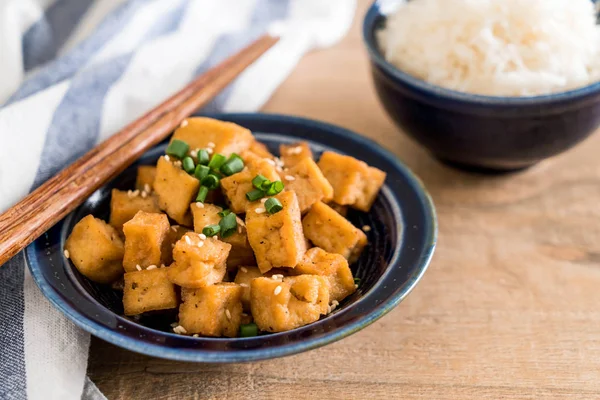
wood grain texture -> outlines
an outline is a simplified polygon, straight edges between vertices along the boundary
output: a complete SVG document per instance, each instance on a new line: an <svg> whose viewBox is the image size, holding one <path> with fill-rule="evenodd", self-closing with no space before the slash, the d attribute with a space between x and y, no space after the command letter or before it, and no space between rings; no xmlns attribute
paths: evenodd
<svg viewBox="0 0 600 400"><path fill-rule="evenodd" d="M277 42L277 38L266 35L258 39L247 47L208 71L152 110L88 152L42 185L14 206L0 215L0 267L14 255L63 218L101 186L122 171L137 159L147 150L167 137L180 122L201 107L205 105L244 70Z"/></svg>
<svg viewBox="0 0 600 400"><path fill-rule="evenodd" d="M364 330L340 342L296 356L250 364L226 365L199 365L165 361L130 353L94 338L90 356L89 375L110 399L457 399L600 399L600 164L600 135L596 135L574 149L522 173L497 177L482 177L452 170L434 161L426 152L398 132L377 101L369 75L366 55L361 43L359 24L369 1L362 0L351 33L336 47L307 55L263 110L300 115L335 123L375 139L394 152L423 179L436 204L439 216L439 244L428 272L412 294L390 314Z"/></svg>

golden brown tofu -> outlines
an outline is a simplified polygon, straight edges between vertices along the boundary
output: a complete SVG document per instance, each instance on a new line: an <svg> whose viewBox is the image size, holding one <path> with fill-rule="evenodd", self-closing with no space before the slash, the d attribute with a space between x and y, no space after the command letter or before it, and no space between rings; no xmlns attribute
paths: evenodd
<svg viewBox="0 0 600 400"><path fill-rule="evenodd" d="M153 184L155 179L156 173L156 167L149 165L143 165L138 167L136 179L136 190L150 192L153 190Z"/></svg>
<svg viewBox="0 0 600 400"><path fill-rule="evenodd" d="M178 225L174 225L170 227L170 228L163 242L161 250L161 263L167 266L173 262L173 258L172 256L174 247L176 242L180 240L186 233L191 232L188 228Z"/></svg>
<svg viewBox="0 0 600 400"><path fill-rule="evenodd" d="M182 303L179 310L179 324L185 329L188 334L199 334L205 336L221 337L219 336L234 337L238 336L239 328L241 323L242 305L241 301L242 293L242 287L233 283L221 283L215 285L194 289L182 289Z"/></svg>
<svg viewBox="0 0 600 400"><path fill-rule="evenodd" d="M158 198L154 195L142 197L139 191L121 191L114 188L111 193L111 210L109 223L120 232L122 231L123 224L132 219L138 211L142 211L154 213L160 212L160 209L158 205Z"/></svg>
<svg viewBox="0 0 600 400"><path fill-rule="evenodd" d="M310 158L305 158L299 161L285 172L284 181L286 190L294 191L297 195L300 209L303 214L308 211L313 204L319 201L329 201L333 196L333 189L331 185L327 180L315 162Z"/></svg>
<svg viewBox="0 0 600 400"><path fill-rule="evenodd" d="M306 158L312 159L313 155L310 147L307 142L298 142L290 145L280 144L280 157L286 167L292 167L300 161Z"/></svg>
<svg viewBox="0 0 600 400"><path fill-rule="evenodd" d="M300 275L300 276L284 278L283 281L264 277L255 278L251 284L251 309L254 320L261 331L280 332L289 330L317 321L321 314L328 313L329 295L328 283L324 277L313 275Z"/></svg>
<svg viewBox="0 0 600 400"><path fill-rule="evenodd" d="M103 221L92 216L88 215L79 221L74 227L65 244L65 248L69 257L79 272L91 280L100 283L107 284L117 280L124 273L122 265L124 250L124 245L117 232L114 228Z"/></svg>
<svg viewBox="0 0 600 400"><path fill-rule="evenodd" d="M223 242L228 243L232 245L227 262L227 268L231 269L241 265L251 265L255 263L254 253L251 248L247 238L246 228L244 222L238 217L236 217L238 228L236 232L231 235L224 238L220 237ZM201 205L192 204L191 207L194 223L194 231L200 234L205 226L218 224L221 219L218 213L224 210L221 207L205 203Z"/></svg>
<svg viewBox="0 0 600 400"><path fill-rule="evenodd" d="M246 225L249 242L254 251L259 269L264 273L275 267L295 267L307 250L302 228L300 211L296 195L292 190L273 196L281 202L283 209L275 214L270 214L265 211L264 204L259 201L249 204L246 213Z"/></svg>
<svg viewBox="0 0 600 400"><path fill-rule="evenodd" d="M169 216L180 224L186 226L191 226L192 222L189 206L196 198L200 184L198 180L173 164L164 157L160 157L157 164L156 176L153 187L158 197L159 207L166 212Z"/></svg>
<svg viewBox="0 0 600 400"><path fill-rule="evenodd" d="M369 211L379 191L383 185L386 177L386 173L376 168L368 166L367 164L353 157L338 154L330 151L325 151L322 155L318 165L327 179L333 187L334 191L333 201L341 205L348 205L359 210L367 212Z"/></svg>
<svg viewBox="0 0 600 400"><path fill-rule="evenodd" d="M174 285L167 278L167 274L168 268L154 268L156 269L128 272L124 276L123 301L125 315L137 315L145 312L158 310L171 309L176 308L178 304L177 294Z"/></svg>
<svg viewBox="0 0 600 400"><path fill-rule="evenodd" d="M169 269L168 277L173 283L183 287L192 288L197 288L212 285L222 281L226 272L226 262L231 246L215 238L210 238L202 239L197 233L189 232L184 235L175 245L173 252L174 263Z"/></svg>
<svg viewBox="0 0 600 400"><path fill-rule="evenodd" d="M262 275L258 267L250 266L243 266L238 269L234 282L242 287L242 298L241 298L244 310L249 312L250 308L250 295L251 289L250 289L252 280L255 278L261 277Z"/></svg>
<svg viewBox="0 0 600 400"><path fill-rule="evenodd" d="M132 219L123 225L123 230L125 237L125 249L123 263L123 267L127 272L136 271L138 266L143 269L151 265L159 266L161 263L161 252L164 240L168 233L170 227L167 216L161 213L148 213L140 210Z"/></svg>
<svg viewBox="0 0 600 400"><path fill-rule="evenodd" d="M345 298L355 292L355 288L354 279L347 260L339 254L329 253L320 248L316 247L308 250L300 263L293 270L294 274L303 274L324 276L328 279L329 287L329 294L330 302L335 301L341 302Z"/></svg>
<svg viewBox="0 0 600 400"><path fill-rule="evenodd" d="M355 227L346 219L324 203L319 202L314 204L312 208L303 219L302 223L305 236L316 246L320 247L327 252L341 254L351 263L357 260L367 243L367 237L361 230Z"/></svg>
<svg viewBox="0 0 600 400"><path fill-rule="evenodd" d="M246 151L249 151L262 158L274 159L275 157L268 149L268 147L264 144L255 140L251 144L250 148Z"/></svg>
<svg viewBox="0 0 600 400"><path fill-rule="evenodd" d="M221 186L224 194L230 206L231 210L237 214L243 213L250 202L246 199L246 194L254 189L251 181L259 174L272 181L280 180L279 174L277 173L276 168L269 160L258 158L250 161L246 164L247 168L240 172L224 178L221 181Z"/></svg>
<svg viewBox="0 0 600 400"><path fill-rule="evenodd" d="M171 140L179 139L187 143L191 149L198 149L213 148L213 154L219 153L228 156L234 153L240 153L250 147L254 140L253 136L249 130L236 124L205 117L194 117L185 119L179 128L176 129Z"/></svg>

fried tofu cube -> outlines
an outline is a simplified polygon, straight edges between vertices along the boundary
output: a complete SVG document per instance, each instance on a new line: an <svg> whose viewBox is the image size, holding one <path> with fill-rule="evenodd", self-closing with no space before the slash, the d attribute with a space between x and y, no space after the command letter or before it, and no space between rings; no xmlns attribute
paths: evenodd
<svg viewBox="0 0 600 400"><path fill-rule="evenodd" d="M169 230L163 241L161 252L161 263L165 265L170 265L173 261L173 250L175 243L181 239L186 233L191 232L188 228L178 225L172 225Z"/></svg>
<svg viewBox="0 0 600 400"><path fill-rule="evenodd" d="M328 283L324 277L313 275L301 275L294 277L290 277L280 280L261 277L253 279L251 285L251 311L255 322L261 331L280 332L290 330L317 321L321 315L328 313L329 295Z"/></svg>
<svg viewBox="0 0 600 400"><path fill-rule="evenodd" d="M242 297L241 299L244 311L250 311L250 301L251 283L253 279L263 276L258 268L258 267L245 266L240 268L239 267L235 277L234 282L242 287Z"/></svg>
<svg viewBox="0 0 600 400"><path fill-rule="evenodd" d="M156 166L147 165L143 165L138 167L137 171L136 182L136 190L150 192L153 190L153 184L155 179L156 173Z"/></svg>
<svg viewBox="0 0 600 400"><path fill-rule="evenodd" d="M300 209L303 214L308 211L313 204L321 200L326 201L330 200L333 196L333 189L331 185L325 177L315 162L310 158L304 158L287 170L284 178L286 190L290 190L295 192L298 198Z"/></svg>
<svg viewBox="0 0 600 400"><path fill-rule="evenodd" d="M259 269L264 273L275 267L295 267L302 258L306 250L306 246L301 221L301 215L296 195L292 190L273 196L281 202L283 209L275 214L270 214L264 210L264 205L260 201L252 203L248 206L246 213L246 226L250 245L254 251Z"/></svg>
<svg viewBox="0 0 600 400"><path fill-rule="evenodd" d="M354 279L347 260L339 254L329 253L320 248L316 247L308 250L300 263L293 270L294 274L303 274L325 276L328 280L330 302L335 301L339 302L356 291Z"/></svg>
<svg viewBox="0 0 600 400"><path fill-rule="evenodd" d="M334 191L333 201L341 205L348 205L352 207L365 212L369 211L379 191L383 185L386 177L386 173L376 168L368 166L367 164L353 157L343 155L328 151L325 151L322 155L318 165L327 179L333 187Z"/></svg>
<svg viewBox="0 0 600 400"><path fill-rule="evenodd" d="M341 254L351 263L357 260L367 243L367 237L363 232L331 208L322 202L319 202L314 204L302 221L303 229L306 236L314 245L323 249L327 252Z"/></svg>
<svg viewBox="0 0 600 400"><path fill-rule="evenodd" d="M124 273L122 265L124 251L124 245L116 230L105 222L88 214L75 225L65 244L65 249L68 253L69 257L79 272L92 281L104 284L113 283Z"/></svg>
<svg viewBox="0 0 600 400"><path fill-rule="evenodd" d="M308 143L303 141L304 142L298 142L290 145L280 144L280 157L286 167L292 167L300 161L306 158L313 158L312 152Z"/></svg>
<svg viewBox="0 0 600 400"><path fill-rule="evenodd" d="M176 129L171 140L181 140L189 144L190 149L204 149L209 147L213 148L214 154L219 153L228 156L234 153L240 153L250 147L254 141L252 133L247 129L231 122L227 122L205 117L194 117L185 119L180 127Z"/></svg>
<svg viewBox="0 0 600 400"><path fill-rule="evenodd" d="M186 288L196 288L208 286L222 281L226 272L226 262L231 246L231 245L214 238L201 239L197 233L193 232L188 232L175 245L173 252L173 256L174 262L169 269L168 277L173 283Z"/></svg>
<svg viewBox="0 0 600 400"><path fill-rule="evenodd" d="M254 140L251 145L249 149L247 151L254 153L257 156L263 158L274 159L275 157L268 149L268 147L264 144L255 140Z"/></svg>
<svg viewBox="0 0 600 400"><path fill-rule="evenodd" d="M168 268L154 268L156 269L129 272L125 273L124 278L123 298L124 312L125 315L136 315L151 311L170 309L178 307L178 299L175 287L167 278L167 274Z"/></svg>
<svg viewBox="0 0 600 400"><path fill-rule="evenodd" d="M179 324L185 329L188 334L197 334L216 337L224 336L229 337L238 337L242 316L242 305L241 301L242 293L242 287L233 283L221 283L215 285L194 289L182 289L182 301L179 311Z"/></svg>
<svg viewBox="0 0 600 400"><path fill-rule="evenodd" d="M160 209L164 210L169 216L178 223L185 226L191 226L192 222L191 215L189 212L189 207L197 195L200 184L196 178L188 174L183 170L175 165L164 157L160 157L157 164L156 176L153 187L158 197L158 202Z"/></svg>
<svg viewBox="0 0 600 400"><path fill-rule="evenodd" d="M133 218L137 212L142 211L153 213L158 213L160 210L157 197L153 195L143 197L137 192L128 191L128 192L113 189L111 193L110 209L111 207L109 223L120 232L122 231L123 225L125 223Z"/></svg>
<svg viewBox="0 0 600 400"><path fill-rule="evenodd" d="M254 189L251 181L259 174L272 181L281 180L273 161L260 158L254 158L246 163L247 168L240 172L224 178L220 181L223 192L229 203L231 210L237 214L243 213L250 202L246 199L246 194Z"/></svg>
<svg viewBox="0 0 600 400"><path fill-rule="evenodd" d="M251 265L255 263L254 253L248 241L245 224L239 217L236 217L238 226L237 231L229 236L219 238L224 242L232 245L227 262L227 268L231 269L241 265ZM224 210L220 207L212 204L205 203L201 205L192 204L191 208L194 224L194 229L199 235L206 226L218 224L221 219L218 213Z"/></svg>
<svg viewBox="0 0 600 400"><path fill-rule="evenodd" d="M123 267L127 272L136 271L138 266L144 269L151 265L159 266L161 263L161 252L164 240L168 233L170 227L167 216L161 213L148 213L140 210L132 219L123 225L123 230L125 237L125 249L123 263Z"/></svg>

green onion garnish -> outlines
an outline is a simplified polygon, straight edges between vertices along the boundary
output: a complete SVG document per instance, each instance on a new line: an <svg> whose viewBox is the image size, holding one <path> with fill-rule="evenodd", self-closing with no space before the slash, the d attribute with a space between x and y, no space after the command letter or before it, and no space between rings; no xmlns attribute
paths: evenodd
<svg viewBox="0 0 600 400"><path fill-rule="evenodd" d="M212 169L212 170L216 170L218 171L223 164L227 161L227 158L223 155L218 153L212 156L212 158L208 164L208 167Z"/></svg>
<svg viewBox="0 0 600 400"><path fill-rule="evenodd" d="M215 175L211 173L204 177L201 181L202 185L206 186L208 189L212 190L216 189L219 185L219 178Z"/></svg>
<svg viewBox="0 0 600 400"><path fill-rule="evenodd" d="M230 156L229 160L231 160L235 158L239 159L243 161L243 159L240 155L236 153L232 153Z"/></svg>
<svg viewBox="0 0 600 400"><path fill-rule="evenodd" d="M198 164L200 164L205 165L209 163L209 159L210 159L209 153L204 149L200 149L197 154Z"/></svg>
<svg viewBox="0 0 600 400"><path fill-rule="evenodd" d="M270 184L270 182L267 178L260 174L253 178L252 183L255 188L258 189L264 190L263 187L266 183Z"/></svg>
<svg viewBox="0 0 600 400"><path fill-rule="evenodd" d="M188 157L183 158L182 162L182 166L185 171L190 174L193 174L195 171L195 167L193 159L191 157L187 156Z"/></svg>
<svg viewBox="0 0 600 400"><path fill-rule="evenodd" d="M355 277L354 280L354 284L356 285L360 285L361 281L361 279L357 277Z"/></svg>
<svg viewBox="0 0 600 400"><path fill-rule="evenodd" d="M240 326L240 336L243 337L253 337L258 335L258 328L256 324L255 323L252 323L248 324L244 324Z"/></svg>
<svg viewBox="0 0 600 400"><path fill-rule="evenodd" d="M265 192L259 189L254 189L251 191L246 193L246 198L250 201L252 202L260 199L265 196Z"/></svg>
<svg viewBox="0 0 600 400"><path fill-rule="evenodd" d="M225 209L219 212L218 213L219 216L224 217L230 214L231 212L231 210L227 209Z"/></svg>
<svg viewBox="0 0 600 400"><path fill-rule="evenodd" d="M206 199L209 189L205 186L200 186L196 199L196 202L201 202L203 203Z"/></svg>
<svg viewBox="0 0 600 400"><path fill-rule="evenodd" d="M282 192L284 188L284 184L280 181L274 181L266 190L266 194L269 196L273 196Z"/></svg>
<svg viewBox="0 0 600 400"><path fill-rule="evenodd" d="M237 228L237 219L235 213L230 213L222 218L219 223L221 231L221 237L225 238L231 235L236 232Z"/></svg>
<svg viewBox="0 0 600 400"><path fill-rule="evenodd" d="M189 145L185 142L177 139L174 139L168 146L166 150L166 154L170 155L168 156L174 156L183 159L186 155L189 149Z"/></svg>
<svg viewBox="0 0 600 400"><path fill-rule="evenodd" d="M265 203L265 207L266 211L270 214L274 214L282 210L283 206L279 200L275 198L268 198Z"/></svg>
<svg viewBox="0 0 600 400"><path fill-rule="evenodd" d="M195 169L195 170L194 174L197 179L201 181L203 179L210 173L210 168L209 168L205 165L197 165Z"/></svg>
<svg viewBox="0 0 600 400"><path fill-rule="evenodd" d="M208 237L211 237L217 235L220 231L220 226L216 224L212 225L209 225L203 228L202 233Z"/></svg>
<svg viewBox="0 0 600 400"><path fill-rule="evenodd" d="M244 166L244 165L243 161L239 158L231 157L226 163L221 166L220 171L227 176L230 176L243 170Z"/></svg>

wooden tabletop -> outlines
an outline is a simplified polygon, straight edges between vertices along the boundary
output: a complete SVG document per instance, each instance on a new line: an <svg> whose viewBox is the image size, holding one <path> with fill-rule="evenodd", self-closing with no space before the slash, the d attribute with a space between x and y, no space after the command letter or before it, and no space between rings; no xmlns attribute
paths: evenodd
<svg viewBox="0 0 600 400"><path fill-rule="evenodd" d="M436 204L440 226L438 246L429 269L415 290L391 313L359 333L331 345L291 357L249 364L209 365L173 362L142 356L93 339L88 374L109 399L460 399L587 399L600 398L600 140L598 134L569 152L521 173L494 177L466 174L441 165L397 130L384 112L375 95L359 30L360 21L370 1L360 0L356 20L350 34L337 46L307 55L265 107L265 111L301 115L338 124L372 138L396 153L424 182Z"/></svg>

